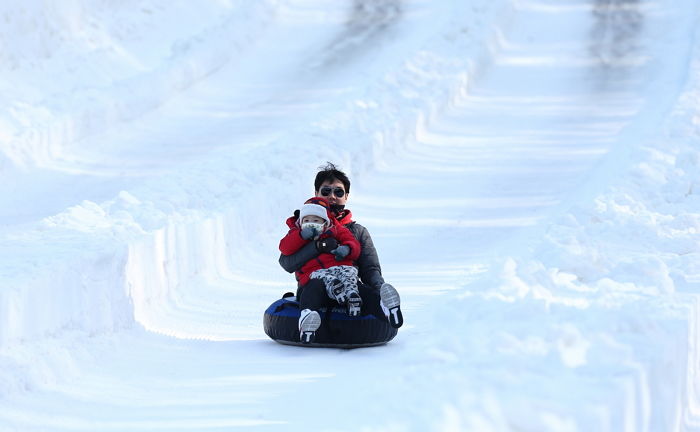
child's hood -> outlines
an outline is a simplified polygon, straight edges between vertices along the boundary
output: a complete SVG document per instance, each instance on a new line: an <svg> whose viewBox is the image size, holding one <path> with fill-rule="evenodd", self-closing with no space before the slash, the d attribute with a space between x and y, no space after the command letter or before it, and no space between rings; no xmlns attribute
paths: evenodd
<svg viewBox="0 0 700 432"><path fill-rule="evenodd" d="M335 225L335 219L330 209L330 205L326 199L321 197L313 197L305 201L303 209L305 214L314 214L320 217L325 217L329 229ZM288 218L286 222L289 228L300 227L300 222L301 210L295 210L294 215Z"/></svg>

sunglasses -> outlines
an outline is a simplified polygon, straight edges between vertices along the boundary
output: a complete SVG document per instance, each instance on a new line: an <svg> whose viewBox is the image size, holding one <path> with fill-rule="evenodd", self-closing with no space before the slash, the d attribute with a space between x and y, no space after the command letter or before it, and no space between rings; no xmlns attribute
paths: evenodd
<svg viewBox="0 0 700 432"><path fill-rule="evenodd" d="M325 186L320 189L320 193L323 197L327 197L331 195L332 192L336 197L340 198L344 197L346 193L344 189L340 187L338 187L332 188L328 186Z"/></svg>

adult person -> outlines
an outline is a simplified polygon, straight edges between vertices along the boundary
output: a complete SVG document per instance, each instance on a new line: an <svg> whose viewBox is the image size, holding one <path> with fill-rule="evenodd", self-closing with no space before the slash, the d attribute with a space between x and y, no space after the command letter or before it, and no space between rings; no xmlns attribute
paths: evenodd
<svg viewBox="0 0 700 432"><path fill-rule="evenodd" d="M338 223L348 228L361 245L360 257L355 261L359 275L358 289L362 300L362 315L371 314L381 319L386 319L392 327L398 328L404 323L400 305L400 296L393 286L384 281L378 255L368 230L353 220L351 211L345 208L350 193L350 181L347 175L329 161L317 174L314 182L315 196L324 198L329 202L331 211ZM279 263L287 272L292 273L300 270L304 264L325 252L329 252L337 247L336 239L330 238L322 242L311 242L291 255L280 255ZM318 310L323 307L333 306L326 293L324 285L319 283L309 283L297 289L297 298L302 309ZM298 210L294 215L298 217Z"/></svg>

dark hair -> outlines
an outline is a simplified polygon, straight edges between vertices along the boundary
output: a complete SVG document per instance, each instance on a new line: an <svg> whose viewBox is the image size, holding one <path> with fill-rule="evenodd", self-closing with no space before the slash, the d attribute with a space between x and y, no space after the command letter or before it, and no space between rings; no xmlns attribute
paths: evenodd
<svg viewBox="0 0 700 432"><path fill-rule="evenodd" d="M325 182L341 181L343 183L346 193L349 193L350 189L350 181L346 174L338 169L333 163L327 161L326 165L319 167L320 171L317 173L314 184L316 193L320 190L321 185Z"/></svg>

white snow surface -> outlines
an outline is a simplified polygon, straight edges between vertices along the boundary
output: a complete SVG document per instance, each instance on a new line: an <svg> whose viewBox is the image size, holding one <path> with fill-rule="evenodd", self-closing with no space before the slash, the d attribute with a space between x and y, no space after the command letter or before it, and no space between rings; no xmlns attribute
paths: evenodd
<svg viewBox="0 0 700 432"><path fill-rule="evenodd" d="M215 0L204 2L148 0L0 1L0 431L611 431L700 431L700 33L700 3L695 0ZM278 241L286 232L284 221L312 193L316 169L328 160L338 164L353 180L348 205L357 221L369 229L380 254L384 277L400 290L406 323L385 346L349 350L290 347L273 342L262 331L262 311L296 283L278 264Z"/></svg>

